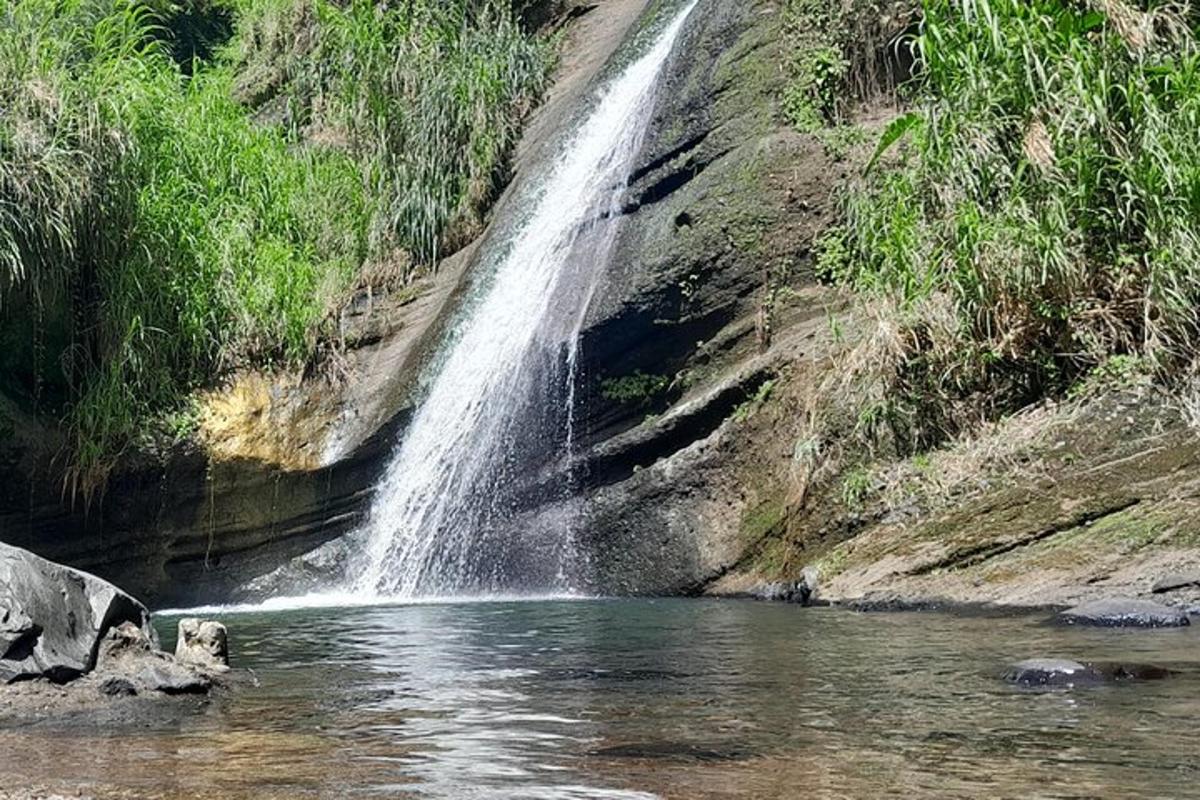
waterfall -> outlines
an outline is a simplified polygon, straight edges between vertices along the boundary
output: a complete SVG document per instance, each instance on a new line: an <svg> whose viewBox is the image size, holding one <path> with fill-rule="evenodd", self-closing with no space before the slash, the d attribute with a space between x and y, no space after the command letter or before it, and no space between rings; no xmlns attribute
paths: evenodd
<svg viewBox="0 0 1200 800"><path fill-rule="evenodd" d="M571 563L576 557L570 519L560 520L551 540L531 542L508 525L516 505L512 487L572 444L577 338L589 298L610 251L620 199L653 109L657 78L695 1L691 1L657 32L647 51L637 55L597 92L545 168L522 184L506 207L521 209L489 236L475 269L476 280L432 366L418 409L373 498L352 572L353 591L361 595L406 597L455 595L505 591L569 592Z"/></svg>

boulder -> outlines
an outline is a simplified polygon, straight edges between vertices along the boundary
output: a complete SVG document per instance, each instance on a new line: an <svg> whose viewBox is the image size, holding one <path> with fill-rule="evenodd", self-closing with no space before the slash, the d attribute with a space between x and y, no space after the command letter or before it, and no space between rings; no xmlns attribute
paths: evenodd
<svg viewBox="0 0 1200 800"><path fill-rule="evenodd" d="M1097 683L1104 679L1102 674L1094 668L1072 660L1064 659L1035 658L1022 661L1011 666L1005 676L1007 681L1027 686L1071 686Z"/></svg>
<svg viewBox="0 0 1200 800"><path fill-rule="evenodd" d="M161 692L167 694L191 694L208 692L213 687L213 680L208 671L197 665L184 663L167 653L157 649L152 641L136 626L126 623L109 631L101 644L93 678L99 682L101 694L118 696L146 692ZM106 691L106 687L125 686L131 687L134 691Z"/></svg>
<svg viewBox="0 0 1200 800"><path fill-rule="evenodd" d="M219 622L192 618L184 618L179 621L175 658L181 663L188 664L215 671L226 671L229 667L229 658L226 627Z"/></svg>
<svg viewBox="0 0 1200 800"><path fill-rule="evenodd" d="M39 677L62 684L90 671L95 665L100 642L109 630L123 623L129 623L150 642L156 642L148 611L141 603L114 586L90 574L51 562L19 548L0 543L0 684Z"/></svg>
<svg viewBox="0 0 1200 800"><path fill-rule="evenodd" d="M1112 599L1089 602L1069 609L1060 613L1056 618L1060 624L1102 627L1124 627L1157 628L1186 626L1190 624L1188 614L1183 610L1150 601L1129 599Z"/></svg>

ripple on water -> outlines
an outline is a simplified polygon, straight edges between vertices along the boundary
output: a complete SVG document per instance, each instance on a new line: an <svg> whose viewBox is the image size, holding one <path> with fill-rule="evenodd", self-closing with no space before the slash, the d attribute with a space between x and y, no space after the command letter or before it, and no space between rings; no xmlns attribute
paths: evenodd
<svg viewBox="0 0 1200 800"><path fill-rule="evenodd" d="M67 719L0 731L0 770L6 785L35 785L92 796L274 798L332 797L495 798L736 798L762 800L807 797L1083 796L1104 798L1200 796L1193 734L1200 723L1200 678L1195 665L1197 633L1190 631L1123 632L1046 628L1034 617L972 619L932 613L873 615L747 602L683 600L512 603L326 608L238 614L228 619L235 665L255 669L262 685L172 715L169 722L146 729L135 718L101 727ZM1164 680L1109 683L1077 690L1028 691L1002 680L1007 665L1034 656L1064 656L1084 661L1160 665L1174 673Z"/></svg>

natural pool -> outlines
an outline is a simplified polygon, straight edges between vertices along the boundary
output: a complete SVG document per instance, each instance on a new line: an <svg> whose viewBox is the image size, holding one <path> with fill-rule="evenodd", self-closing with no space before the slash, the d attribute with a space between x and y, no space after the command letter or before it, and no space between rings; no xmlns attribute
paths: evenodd
<svg viewBox="0 0 1200 800"><path fill-rule="evenodd" d="M0 729L0 790L29 785L92 797L303 798L307 797L518 798L745 798L1008 797L1200 797L1200 630L1144 631L1065 629L1043 626L1039 616L967 617L936 613L865 614L753 602L696 600L600 600L437 604L243 613L226 616L235 666L254 670L260 683L212 701L184 700L160 719L112 716L102 723L71 720ZM1151 662L1177 670L1170 679L1051 691L1013 688L999 677L1014 660L1043 655L1112 661ZM159 620L169 647L174 619Z"/></svg>

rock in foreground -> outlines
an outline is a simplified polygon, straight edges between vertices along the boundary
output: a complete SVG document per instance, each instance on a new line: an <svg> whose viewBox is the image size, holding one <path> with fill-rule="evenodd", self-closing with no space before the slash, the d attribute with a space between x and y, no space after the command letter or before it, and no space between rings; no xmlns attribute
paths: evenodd
<svg viewBox="0 0 1200 800"><path fill-rule="evenodd" d="M228 668L227 630L220 623L195 619L181 620L177 657L161 650L145 606L100 578L46 560L17 548L0 544L0 684L10 684L0 698L0 714L24 716L89 710L125 697L207 694Z"/></svg>
<svg viewBox="0 0 1200 800"><path fill-rule="evenodd" d="M141 603L114 586L90 574L54 563L21 549L0 544L0 683L39 678L63 684L94 669L101 640L109 630L124 623L131 625L152 643L157 644L148 611Z"/></svg>
<svg viewBox="0 0 1200 800"><path fill-rule="evenodd" d="M1062 624L1101 627L1127 627L1150 628L1181 627L1189 625L1190 621L1186 611L1146 600L1096 600L1095 601L1076 606L1060 613L1055 619Z"/></svg>

